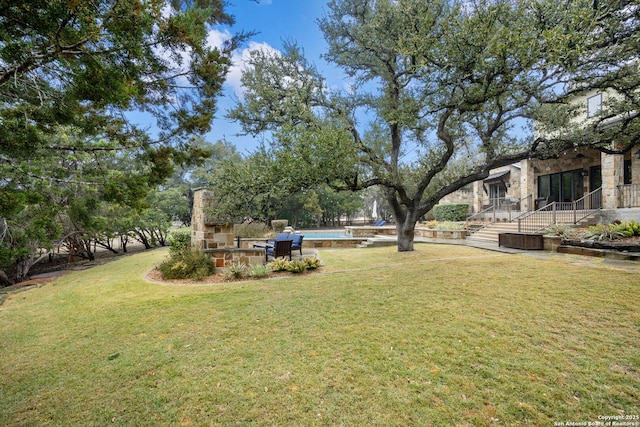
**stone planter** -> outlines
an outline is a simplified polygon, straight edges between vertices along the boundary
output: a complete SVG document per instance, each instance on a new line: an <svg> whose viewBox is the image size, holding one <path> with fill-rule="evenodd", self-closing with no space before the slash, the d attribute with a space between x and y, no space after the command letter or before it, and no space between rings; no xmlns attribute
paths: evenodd
<svg viewBox="0 0 640 427"><path fill-rule="evenodd" d="M443 230L423 228L417 228L416 226L415 233L416 237L421 237L435 239L464 239L466 235L466 230Z"/></svg>
<svg viewBox="0 0 640 427"><path fill-rule="evenodd" d="M544 238L544 250L557 252L557 248L561 245L562 240L562 236L543 236Z"/></svg>

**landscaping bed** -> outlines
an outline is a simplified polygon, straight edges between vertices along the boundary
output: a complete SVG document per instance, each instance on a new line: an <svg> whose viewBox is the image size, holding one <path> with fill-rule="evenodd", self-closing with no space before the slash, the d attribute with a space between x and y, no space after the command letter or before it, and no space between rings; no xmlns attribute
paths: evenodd
<svg viewBox="0 0 640 427"><path fill-rule="evenodd" d="M600 241L580 239L563 239L560 245L595 249L614 250L620 252L636 252L640 253L640 243L635 239L630 239L626 241Z"/></svg>

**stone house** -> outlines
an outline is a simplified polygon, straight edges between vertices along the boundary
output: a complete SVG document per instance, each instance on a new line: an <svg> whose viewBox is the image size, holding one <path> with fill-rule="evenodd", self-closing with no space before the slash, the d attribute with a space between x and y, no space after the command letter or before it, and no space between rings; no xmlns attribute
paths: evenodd
<svg viewBox="0 0 640 427"><path fill-rule="evenodd" d="M497 213L503 219L512 219L518 216L552 204L554 209L596 209L600 221L635 219L640 221L640 143L625 154L606 154L594 149L584 148L571 149L560 154L558 158L546 160L528 159L512 165L492 170L487 178L442 199L440 203L468 203L473 213L490 210ZM587 120L600 109L609 93L592 92L574 101L584 105L584 114L576 120Z"/></svg>

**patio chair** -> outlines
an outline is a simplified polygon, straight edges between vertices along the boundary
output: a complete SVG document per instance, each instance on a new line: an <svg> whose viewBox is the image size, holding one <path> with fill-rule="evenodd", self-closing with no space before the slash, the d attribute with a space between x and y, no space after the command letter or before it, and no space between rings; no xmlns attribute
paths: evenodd
<svg viewBox="0 0 640 427"><path fill-rule="evenodd" d="M266 248L265 255L265 261L269 262L268 261L270 256L274 258L274 259L288 256L290 261L292 258L292 240L279 240L275 241L273 246Z"/></svg>
<svg viewBox="0 0 640 427"><path fill-rule="evenodd" d="M382 226L386 224L386 221L384 220L380 220L375 223L376 228L377 227L378 227Z"/></svg>
<svg viewBox="0 0 640 427"><path fill-rule="evenodd" d="M304 236L300 234L284 233L278 233L274 241L267 242L267 245L274 246L276 241L287 240L292 240L292 247L291 245L292 250L299 250L301 257L302 255L302 243Z"/></svg>

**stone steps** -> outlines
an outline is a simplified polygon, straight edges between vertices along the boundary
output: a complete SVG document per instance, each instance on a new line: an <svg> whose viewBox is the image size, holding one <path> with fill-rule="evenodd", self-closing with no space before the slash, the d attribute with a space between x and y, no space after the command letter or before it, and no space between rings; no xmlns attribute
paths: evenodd
<svg viewBox="0 0 640 427"><path fill-rule="evenodd" d="M485 240L494 242L498 242L499 236L500 233L518 232L518 223L500 222L494 222L496 223L491 223L467 237L467 239L476 240Z"/></svg>
<svg viewBox="0 0 640 427"><path fill-rule="evenodd" d="M365 241L356 246L359 248L382 247L387 246L393 246L397 245L397 241L395 238L391 238L385 237L386 238L378 237L372 237L374 238L369 238Z"/></svg>

